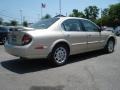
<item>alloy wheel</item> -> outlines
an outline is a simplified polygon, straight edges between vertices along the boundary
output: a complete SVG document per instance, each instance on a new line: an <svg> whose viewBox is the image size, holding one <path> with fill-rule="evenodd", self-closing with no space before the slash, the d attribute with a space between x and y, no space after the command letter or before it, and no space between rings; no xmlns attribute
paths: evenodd
<svg viewBox="0 0 120 90"><path fill-rule="evenodd" d="M54 54L54 58L55 62L58 62L56 63L61 64L65 62L67 58L67 52L65 48L63 47L58 47L57 49L56 47Z"/></svg>
<svg viewBox="0 0 120 90"><path fill-rule="evenodd" d="M110 53L114 51L114 43L111 39L108 43L108 52L110 52Z"/></svg>

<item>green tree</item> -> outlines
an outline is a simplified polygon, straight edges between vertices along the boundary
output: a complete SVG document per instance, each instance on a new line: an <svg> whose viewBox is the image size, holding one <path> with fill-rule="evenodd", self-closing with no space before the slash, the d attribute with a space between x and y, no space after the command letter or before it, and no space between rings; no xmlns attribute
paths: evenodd
<svg viewBox="0 0 120 90"><path fill-rule="evenodd" d="M85 12L85 16L88 20L89 19L93 21L97 19L99 12L99 8L96 6L90 6L86 8L85 7L84 14Z"/></svg>
<svg viewBox="0 0 120 90"><path fill-rule="evenodd" d="M100 26L106 26L111 27L115 27L115 25L110 16L105 16L96 20L95 21L96 24Z"/></svg>
<svg viewBox="0 0 120 90"><path fill-rule="evenodd" d="M47 19L51 18L51 15L47 14L41 19Z"/></svg>
<svg viewBox="0 0 120 90"><path fill-rule="evenodd" d="M73 9L72 14L68 15L71 17L79 17L84 18L85 16L83 12L79 12L77 9Z"/></svg>
<svg viewBox="0 0 120 90"><path fill-rule="evenodd" d="M109 8L106 8L101 11L101 15L102 17L110 15L109 14Z"/></svg>
<svg viewBox="0 0 120 90"><path fill-rule="evenodd" d="M8 26L12 25L8 22L4 22L3 25Z"/></svg>
<svg viewBox="0 0 120 90"><path fill-rule="evenodd" d="M97 18L94 22L99 26L102 26L102 19L100 18L98 20Z"/></svg>
<svg viewBox="0 0 120 90"><path fill-rule="evenodd" d="M19 25L17 24L19 23L15 20L11 20L10 25L15 26Z"/></svg>
<svg viewBox="0 0 120 90"><path fill-rule="evenodd" d="M29 22L25 21L23 22L23 26L28 27L28 23Z"/></svg>
<svg viewBox="0 0 120 90"><path fill-rule="evenodd" d="M3 19L1 17L0 19L0 25L4 24L3 23Z"/></svg>
<svg viewBox="0 0 120 90"><path fill-rule="evenodd" d="M111 5L109 11L109 16L111 17L112 23L113 21L115 26L116 26L120 25L120 3L115 4Z"/></svg>
<svg viewBox="0 0 120 90"><path fill-rule="evenodd" d="M104 26L108 26L116 28L114 27L119 26L120 26L120 3L118 3L116 4L110 5L109 7L104 9L102 12L102 17L96 20L95 19L96 24L100 25L101 27L101 25Z"/></svg>

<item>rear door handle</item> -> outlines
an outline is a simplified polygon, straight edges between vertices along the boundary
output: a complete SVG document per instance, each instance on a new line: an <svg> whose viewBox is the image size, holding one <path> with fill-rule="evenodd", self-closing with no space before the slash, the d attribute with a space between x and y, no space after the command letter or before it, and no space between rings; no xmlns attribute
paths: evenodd
<svg viewBox="0 0 120 90"><path fill-rule="evenodd" d="M91 37L93 35L88 35L88 37Z"/></svg>

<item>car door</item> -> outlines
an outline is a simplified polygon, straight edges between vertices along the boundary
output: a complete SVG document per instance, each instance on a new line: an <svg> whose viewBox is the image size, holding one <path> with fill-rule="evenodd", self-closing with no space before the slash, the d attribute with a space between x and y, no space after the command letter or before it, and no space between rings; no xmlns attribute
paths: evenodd
<svg viewBox="0 0 120 90"><path fill-rule="evenodd" d="M99 31L99 27L92 22L88 20L82 20L82 24L83 24L85 31L86 29L87 35L87 45L88 51L99 49L101 49L103 45L102 46L102 41L103 41L101 37L101 32Z"/></svg>
<svg viewBox="0 0 120 90"><path fill-rule="evenodd" d="M65 20L62 24L62 26L64 30L63 30L65 35L65 39L70 43L71 54L77 54L78 53L85 52L87 48L87 36L85 31L83 31L83 28L81 24L79 19L67 19L69 20Z"/></svg>

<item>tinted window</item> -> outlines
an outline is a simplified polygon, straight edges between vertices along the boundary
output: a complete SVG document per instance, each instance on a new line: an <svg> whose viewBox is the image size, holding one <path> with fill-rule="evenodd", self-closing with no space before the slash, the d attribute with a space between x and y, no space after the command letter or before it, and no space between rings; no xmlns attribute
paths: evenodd
<svg viewBox="0 0 120 90"><path fill-rule="evenodd" d="M59 18L52 18L50 19L45 19L38 22L30 26L31 28L40 29L46 29L56 22Z"/></svg>
<svg viewBox="0 0 120 90"><path fill-rule="evenodd" d="M99 30L97 26L91 22L87 20L82 20L82 22L86 31L94 32L98 32Z"/></svg>
<svg viewBox="0 0 120 90"><path fill-rule="evenodd" d="M71 19L64 21L63 24L62 24L66 32L67 31L82 31L82 27L79 20L75 19Z"/></svg>

